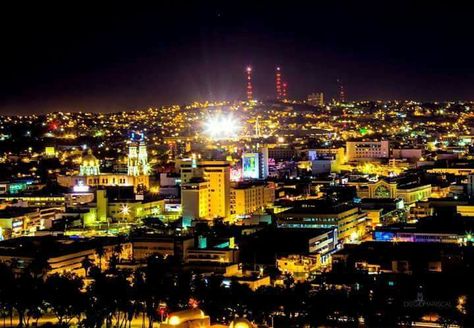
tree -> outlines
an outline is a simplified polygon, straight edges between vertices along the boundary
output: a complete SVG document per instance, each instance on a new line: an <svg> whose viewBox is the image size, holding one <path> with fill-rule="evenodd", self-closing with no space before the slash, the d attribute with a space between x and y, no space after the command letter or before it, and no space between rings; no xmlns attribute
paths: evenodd
<svg viewBox="0 0 474 328"><path fill-rule="evenodd" d="M105 254L105 250L103 245L101 244L99 244L95 249L96 255L98 256L99 260L99 268L102 272L102 258L103 258Z"/></svg>
<svg viewBox="0 0 474 328"><path fill-rule="evenodd" d="M47 257L42 254L37 254L30 264L29 263L28 269L34 277L41 278L45 277L48 272L51 268Z"/></svg>
<svg viewBox="0 0 474 328"><path fill-rule="evenodd" d="M115 254L119 258L123 251L123 246L120 242L119 244L115 245L113 249L113 254Z"/></svg>
<svg viewBox="0 0 474 328"><path fill-rule="evenodd" d="M81 264L83 268L85 271L85 276L87 277L89 274L89 270L93 265L93 263L89 257L85 257L81 262Z"/></svg>
<svg viewBox="0 0 474 328"><path fill-rule="evenodd" d="M62 275L56 274L48 277L45 283L45 301L51 306L53 313L57 316L59 326L68 326L74 318L77 318L79 322L85 306L85 296L81 291L83 284L82 280L76 276L72 275Z"/></svg>
<svg viewBox="0 0 474 328"><path fill-rule="evenodd" d="M15 282L15 277L12 268L3 263L0 263L0 306L1 314L3 321L3 326L6 327L6 318L10 316L10 325L12 325L13 307L14 290Z"/></svg>
<svg viewBox="0 0 474 328"><path fill-rule="evenodd" d="M135 301L132 295L130 286L126 278L123 274L111 275L107 275L100 273L95 276L95 280L88 290L88 301L85 310L85 318L82 323L86 327L94 327L101 328L105 320L107 328L108 326L122 327L134 317L129 314L134 311Z"/></svg>
<svg viewBox="0 0 474 328"><path fill-rule="evenodd" d="M14 294L12 300L12 304L18 313L19 325L21 327L29 325L29 322L32 317L36 317L41 314L41 309L44 305L43 298L43 287L44 282L42 277L36 277L26 270L18 277L14 281Z"/></svg>

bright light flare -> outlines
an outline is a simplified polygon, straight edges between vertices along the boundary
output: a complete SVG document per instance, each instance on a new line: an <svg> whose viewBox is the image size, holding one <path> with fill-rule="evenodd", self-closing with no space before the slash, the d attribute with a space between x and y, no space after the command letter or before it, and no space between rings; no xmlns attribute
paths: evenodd
<svg viewBox="0 0 474 328"><path fill-rule="evenodd" d="M210 137L216 139L226 139L233 138L237 137L241 127L239 121L230 114L228 115L221 115L210 117L206 123L204 124L205 128L205 133Z"/></svg>

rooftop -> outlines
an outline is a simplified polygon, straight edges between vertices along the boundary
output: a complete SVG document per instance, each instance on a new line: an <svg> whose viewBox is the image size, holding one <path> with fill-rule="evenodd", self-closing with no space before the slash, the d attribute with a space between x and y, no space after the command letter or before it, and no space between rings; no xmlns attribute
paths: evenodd
<svg viewBox="0 0 474 328"><path fill-rule="evenodd" d="M28 257L30 258L40 255L47 258L52 258L91 249L94 249L101 245L113 245L119 242L119 238L109 237L81 238L69 237L43 236L36 236L34 237L23 237L15 238L3 241L0 242L0 256Z"/></svg>
<svg viewBox="0 0 474 328"><path fill-rule="evenodd" d="M306 214L304 213L313 214L340 214L358 207L352 203L333 203L328 201L320 200L312 201L296 201L290 206L294 206L288 210L281 213L285 215L288 214Z"/></svg>

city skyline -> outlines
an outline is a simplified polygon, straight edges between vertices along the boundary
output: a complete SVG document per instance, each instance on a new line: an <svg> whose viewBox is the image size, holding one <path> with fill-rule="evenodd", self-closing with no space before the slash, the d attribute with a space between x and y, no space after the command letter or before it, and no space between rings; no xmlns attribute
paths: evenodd
<svg viewBox="0 0 474 328"><path fill-rule="evenodd" d="M459 2L454 6L439 3L417 2L393 2L383 5L373 2L282 5L263 2L256 4L244 2L225 4L211 1L188 4L175 4L94 6L83 4L68 8L52 4L32 5L26 10L14 5L3 8L7 15L1 24L5 50L0 56L3 75L0 93L0 115L40 113L58 111L75 111L112 112L208 100L241 100L246 98L246 66L253 67L253 94L258 101L275 99L274 68L280 65L288 85L288 96L292 99L304 99L312 92L324 92L326 99L337 98L339 90L338 79L343 80L347 100L395 100L410 99L424 101L472 100L473 76L471 31L468 26L470 5Z"/></svg>
<svg viewBox="0 0 474 328"><path fill-rule="evenodd" d="M473 34L470 4L456 2L400 1L279 2L271 1L176 1L141 2L10 3L1 7L0 98L0 326L7 328L47 327L122 328L207 328L414 327L451 328L474 327L474 96Z"/></svg>

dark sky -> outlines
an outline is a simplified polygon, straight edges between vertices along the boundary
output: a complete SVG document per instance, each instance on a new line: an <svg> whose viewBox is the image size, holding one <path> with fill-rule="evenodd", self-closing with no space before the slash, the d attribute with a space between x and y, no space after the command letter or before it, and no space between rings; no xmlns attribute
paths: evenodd
<svg viewBox="0 0 474 328"><path fill-rule="evenodd" d="M288 82L290 97L303 98L312 91L323 91L328 99L336 95L336 78L344 80L347 96L350 100L369 99L472 100L474 92L474 33L473 8L464 1L283 1L168 1L148 1L106 2L69 1L31 4L26 1L15 1L14 7L3 5L0 9L0 65L1 70L0 101L0 114L31 113L64 110L116 111L209 99L240 99L245 95L245 65L250 64L254 67L255 93L259 100L274 97L274 67L280 65Z"/></svg>

